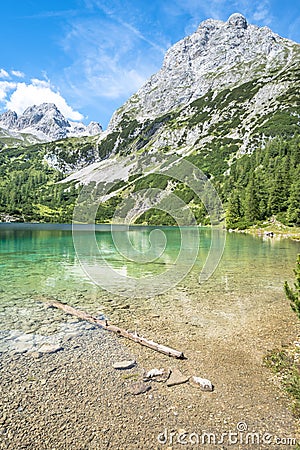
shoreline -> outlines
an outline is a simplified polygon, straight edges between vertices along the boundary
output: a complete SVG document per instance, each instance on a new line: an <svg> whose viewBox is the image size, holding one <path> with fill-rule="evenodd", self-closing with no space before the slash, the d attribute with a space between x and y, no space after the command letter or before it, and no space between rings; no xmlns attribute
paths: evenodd
<svg viewBox="0 0 300 450"><path fill-rule="evenodd" d="M280 223L274 223L276 224L271 224L264 226L254 225L251 227L244 230L235 229L227 230L229 232L233 232L243 234L249 234L253 236L260 237L279 239L281 238L285 239L289 239L296 242L300 242L300 227L289 227L284 225Z"/></svg>
<svg viewBox="0 0 300 450"><path fill-rule="evenodd" d="M230 233L249 234L256 237L274 238L276 239L280 238L289 239L300 243L300 227L290 227L278 222L274 223L266 224L264 226L258 225L254 225L248 228L242 230L240 229L232 229L216 227L209 225L204 225L186 226L186 228L197 228L206 230L213 229L218 229L222 231ZM90 228L92 229L97 226L110 228L112 226L121 228L125 226L127 230L128 225L124 224L102 223L91 224L85 223L70 223L48 222L36 222L0 221L0 226L11 225L36 226L42 225L51 227L60 226L68 231L72 231L72 226ZM134 229L159 228L184 228L181 226L165 225L132 224L128 227Z"/></svg>

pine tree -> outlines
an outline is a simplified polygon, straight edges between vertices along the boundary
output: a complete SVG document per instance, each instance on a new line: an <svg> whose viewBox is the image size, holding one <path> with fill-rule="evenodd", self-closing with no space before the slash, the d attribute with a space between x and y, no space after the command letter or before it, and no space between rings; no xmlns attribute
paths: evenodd
<svg viewBox="0 0 300 450"><path fill-rule="evenodd" d="M291 190L291 191L288 203L288 208L286 217L289 224L291 224L300 225L300 178L297 178L292 185Z"/></svg>
<svg viewBox="0 0 300 450"><path fill-rule="evenodd" d="M259 168L259 169L255 171L255 180L256 192L259 210L259 219L262 220L266 218L267 216L267 209L268 195L266 187L266 174L264 170L260 167ZM259 161L258 159L257 164L259 166Z"/></svg>
<svg viewBox="0 0 300 450"><path fill-rule="evenodd" d="M253 174L250 178L250 179L249 183L246 189L245 200L245 218L248 223L251 224L257 221L260 217L260 212L258 195L257 188Z"/></svg>
<svg viewBox="0 0 300 450"><path fill-rule="evenodd" d="M300 254L299 254L297 259L296 268L294 271L296 278L294 285L294 289L290 288L290 287L287 282L285 282L284 287L285 293L288 299L291 303L291 308L294 310L300 319Z"/></svg>
<svg viewBox="0 0 300 450"><path fill-rule="evenodd" d="M237 191L233 191L229 198L228 204L226 212L226 224L227 228L231 228L233 229L238 227L238 223L241 219L242 215L242 209L240 197Z"/></svg>
<svg viewBox="0 0 300 450"><path fill-rule="evenodd" d="M280 170L275 177L272 184L268 201L268 210L269 214L275 214L282 211L286 210L286 204L288 197L286 182Z"/></svg>

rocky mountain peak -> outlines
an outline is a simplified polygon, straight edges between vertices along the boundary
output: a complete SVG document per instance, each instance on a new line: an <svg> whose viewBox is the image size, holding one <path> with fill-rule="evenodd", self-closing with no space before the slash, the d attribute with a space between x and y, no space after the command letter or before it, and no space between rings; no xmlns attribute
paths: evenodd
<svg viewBox="0 0 300 450"><path fill-rule="evenodd" d="M127 117L143 121L148 118L152 118L165 114L170 111L187 105L210 91L220 92L224 88L231 87L247 82L256 77L268 76L270 67L283 66L289 62L292 48L295 44L287 39L282 38L266 27L259 27L248 23L246 18L241 13L233 13L226 22L218 20L208 19L201 23L195 32L176 43L166 52L162 68L147 81L112 117L108 130L112 131L117 128L125 113Z"/></svg>
<svg viewBox="0 0 300 450"><path fill-rule="evenodd" d="M33 105L25 109L25 110L19 117L14 111L8 111L0 115L0 127L9 130L35 135L42 141L49 141L56 140L68 137L91 136L98 134L102 132L102 128L100 124L96 122L92 122L87 126L79 122L72 122L66 119L54 103L43 103L39 105Z"/></svg>
<svg viewBox="0 0 300 450"><path fill-rule="evenodd" d="M28 128L33 127L37 130L49 136L57 139L65 137L65 128L70 127L70 123L61 113L58 109L55 104L51 103L44 103L40 105L35 105L28 107L18 119L16 123L16 128L19 130L25 130Z"/></svg>
<svg viewBox="0 0 300 450"><path fill-rule="evenodd" d="M98 134L102 132L102 128L100 124L97 122L93 121L92 120L86 128L87 133L88 131L88 135L94 135Z"/></svg>

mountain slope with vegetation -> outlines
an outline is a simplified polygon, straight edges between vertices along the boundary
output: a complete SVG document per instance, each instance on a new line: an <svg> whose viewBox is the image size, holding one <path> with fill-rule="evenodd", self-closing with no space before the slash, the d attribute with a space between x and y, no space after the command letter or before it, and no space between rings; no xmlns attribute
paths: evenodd
<svg viewBox="0 0 300 450"><path fill-rule="evenodd" d="M73 138L43 144L36 144L25 147L8 148L0 152L0 219L5 220L67 222L72 221L72 212L79 190L74 183L59 184L68 173L94 162L99 156L96 143L97 137Z"/></svg>

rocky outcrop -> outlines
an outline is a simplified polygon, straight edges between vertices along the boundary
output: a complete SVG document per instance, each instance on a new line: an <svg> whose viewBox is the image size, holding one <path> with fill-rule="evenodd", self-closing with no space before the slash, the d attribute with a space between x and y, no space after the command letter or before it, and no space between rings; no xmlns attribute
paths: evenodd
<svg viewBox="0 0 300 450"><path fill-rule="evenodd" d="M16 113L16 112L8 110L4 113L0 115L0 123L1 127L8 129L11 128L15 128L18 117Z"/></svg>

